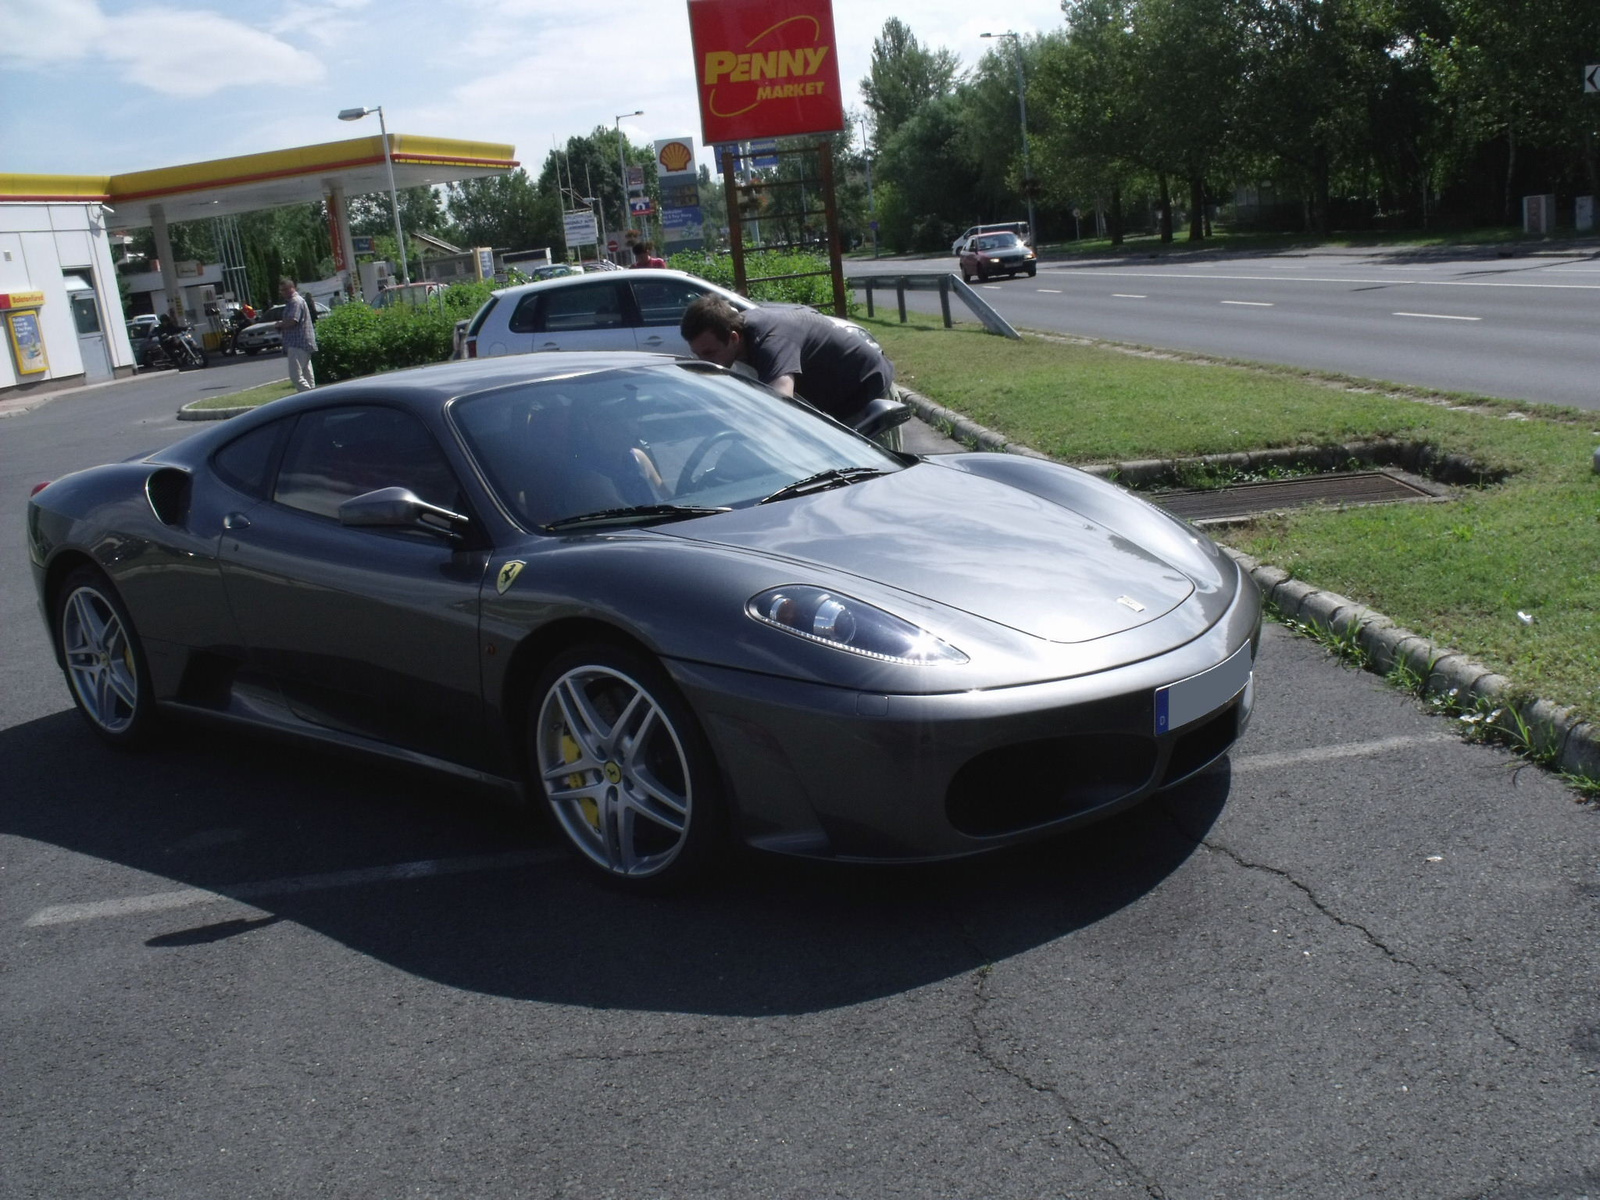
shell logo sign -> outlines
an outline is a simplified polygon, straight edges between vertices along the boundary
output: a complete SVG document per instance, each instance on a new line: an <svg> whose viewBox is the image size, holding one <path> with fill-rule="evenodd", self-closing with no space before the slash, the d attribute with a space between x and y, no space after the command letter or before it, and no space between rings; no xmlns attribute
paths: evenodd
<svg viewBox="0 0 1600 1200"><path fill-rule="evenodd" d="M660 172L666 174L676 174L690 171L693 162L694 154L691 145L679 139L657 143L657 158Z"/></svg>
<svg viewBox="0 0 1600 1200"><path fill-rule="evenodd" d="M705 143L838 131L844 128L844 113L838 73L831 0L687 0Z"/></svg>

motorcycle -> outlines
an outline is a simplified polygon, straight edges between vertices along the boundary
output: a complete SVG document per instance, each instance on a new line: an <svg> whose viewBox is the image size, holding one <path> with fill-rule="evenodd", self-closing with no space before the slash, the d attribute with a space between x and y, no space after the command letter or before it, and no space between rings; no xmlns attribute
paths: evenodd
<svg viewBox="0 0 1600 1200"><path fill-rule="evenodd" d="M181 370L205 368L209 362L208 353L195 339L189 326L165 322L153 330L147 339L141 365L147 369L168 366Z"/></svg>

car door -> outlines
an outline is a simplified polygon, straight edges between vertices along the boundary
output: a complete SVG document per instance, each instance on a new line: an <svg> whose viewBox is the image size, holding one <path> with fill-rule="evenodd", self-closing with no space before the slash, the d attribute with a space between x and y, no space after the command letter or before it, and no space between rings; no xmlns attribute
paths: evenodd
<svg viewBox="0 0 1600 1200"><path fill-rule="evenodd" d="M627 280L639 324L636 337L638 349L678 355L687 355L691 352L679 333L683 312L689 304L707 293L707 289L686 280L654 276L649 272L642 271Z"/></svg>
<svg viewBox="0 0 1600 1200"><path fill-rule="evenodd" d="M568 285L531 289L519 299L509 318L508 352L554 351L635 350L635 331L630 323L623 283L614 279L598 278ZM488 354L502 352L491 346Z"/></svg>
<svg viewBox="0 0 1600 1200"><path fill-rule="evenodd" d="M455 474L434 438L412 413L378 404L354 404L302 412L288 433L268 500L226 515L220 553L226 591L254 670L275 682L292 711L303 720L471 766L483 762L484 736L478 654L478 592L488 556L484 549L424 530L343 526L336 515L342 501L383 487L404 486L431 503L460 512L466 504Z"/></svg>

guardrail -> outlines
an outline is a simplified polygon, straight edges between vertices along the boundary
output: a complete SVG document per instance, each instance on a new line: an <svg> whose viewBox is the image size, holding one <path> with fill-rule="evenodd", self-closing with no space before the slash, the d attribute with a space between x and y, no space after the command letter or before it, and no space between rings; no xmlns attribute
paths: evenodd
<svg viewBox="0 0 1600 1200"><path fill-rule="evenodd" d="M937 291L940 295L941 307L945 328L952 327L950 298L952 293L962 300L990 332L1020 340L1020 334L967 284L956 275L948 272L927 273L881 273L847 276L845 282L848 287L865 291L868 316L874 316L874 289L895 289L900 323L906 323L907 317L905 295L907 291Z"/></svg>

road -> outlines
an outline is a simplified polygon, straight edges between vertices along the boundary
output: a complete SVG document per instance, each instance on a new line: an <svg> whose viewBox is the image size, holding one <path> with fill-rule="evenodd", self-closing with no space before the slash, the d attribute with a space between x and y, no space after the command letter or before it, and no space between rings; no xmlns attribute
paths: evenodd
<svg viewBox="0 0 1600 1200"><path fill-rule="evenodd" d="M1314 369L1454 391L1600 410L1600 256L1592 253L1498 259L1392 252L1377 254L1302 253L1266 255L1207 254L1183 261L1134 259L1042 263L1037 275L977 284L984 298L1017 327ZM846 273L955 270L948 256L916 260L851 260ZM921 312L938 312L937 296L912 292L907 305Z"/></svg>
<svg viewBox="0 0 1600 1200"><path fill-rule="evenodd" d="M1384 1197L1497 1200L1595 1195L1600 1161L1600 820L1550 777L1454 735L1407 699L1275 626L1266 630L1255 722L1227 764L1131 813L1070 839L971 863L912 869L838 869L761 859L704 895L639 902L590 884L543 831L526 832L483 797L441 780L208 730L134 757L101 748L71 710L28 593L19 502L32 481L179 437L174 390L205 383L188 375L87 392L0 422L0 538L12 567L0 575L0 1047L0 1195L27 1199L101 1196L750 1197Z"/></svg>

